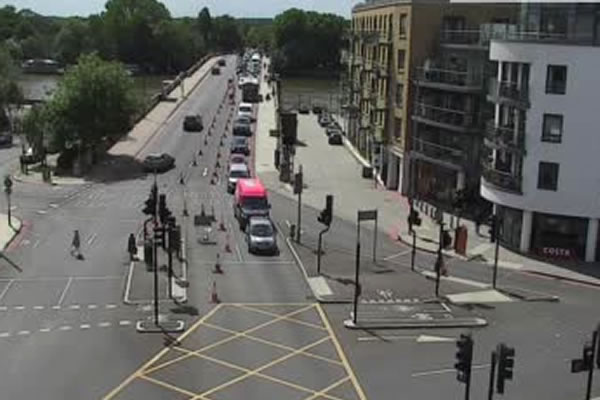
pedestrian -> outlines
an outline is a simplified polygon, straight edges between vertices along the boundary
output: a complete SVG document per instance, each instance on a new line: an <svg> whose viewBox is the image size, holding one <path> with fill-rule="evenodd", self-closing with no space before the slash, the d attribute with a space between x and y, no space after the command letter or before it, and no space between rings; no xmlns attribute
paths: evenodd
<svg viewBox="0 0 600 400"><path fill-rule="evenodd" d="M135 261L135 260L137 253L137 248L135 236L132 232L129 236L128 241L127 249L130 256L130 261Z"/></svg>
<svg viewBox="0 0 600 400"><path fill-rule="evenodd" d="M80 245L80 235L78 230L74 230L71 249L71 255L77 258L81 258Z"/></svg>

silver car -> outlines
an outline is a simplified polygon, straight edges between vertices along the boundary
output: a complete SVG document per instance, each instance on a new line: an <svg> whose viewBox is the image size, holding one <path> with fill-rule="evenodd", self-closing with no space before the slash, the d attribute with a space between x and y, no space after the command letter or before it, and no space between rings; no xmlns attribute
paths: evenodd
<svg viewBox="0 0 600 400"><path fill-rule="evenodd" d="M276 238L277 234L276 230L271 220L265 217L251 217L246 228L246 238L248 246L248 253L267 253L277 255L279 251Z"/></svg>
<svg viewBox="0 0 600 400"><path fill-rule="evenodd" d="M247 165L245 164L231 164L229 169L229 173L227 189L229 193L234 193L236 185L238 180L241 179L250 178L251 175Z"/></svg>

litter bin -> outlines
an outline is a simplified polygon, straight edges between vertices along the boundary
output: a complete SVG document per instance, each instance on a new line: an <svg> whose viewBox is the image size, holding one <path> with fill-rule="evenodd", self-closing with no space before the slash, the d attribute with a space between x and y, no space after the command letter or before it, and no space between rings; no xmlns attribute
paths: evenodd
<svg viewBox="0 0 600 400"><path fill-rule="evenodd" d="M369 167L363 166L362 171L362 177L366 179L372 179L373 177L373 171L371 167Z"/></svg>
<svg viewBox="0 0 600 400"><path fill-rule="evenodd" d="M460 226L455 229L455 234L454 249L456 253L465 256L467 247L468 233L466 226Z"/></svg>

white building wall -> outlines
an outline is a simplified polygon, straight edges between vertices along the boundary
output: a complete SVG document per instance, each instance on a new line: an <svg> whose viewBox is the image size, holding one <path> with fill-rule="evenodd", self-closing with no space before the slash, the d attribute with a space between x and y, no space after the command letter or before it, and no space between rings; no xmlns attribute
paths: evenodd
<svg viewBox="0 0 600 400"><path fill-rule="evenodd" d="M530 63L529 95L531 106L527 111L525 144L526 148L523 169L522 195L513 194L498 190L488 185L482 185L481 192L484 197L493 202L519 209L553 214L600 218L600 48L587 46L552 45L516 42L499 42L493 41L490 50L490 60ZM567 65L567 83L565 95L545 94L547 65ZM563 128L562 143L541 142L543 118L544 113L563 114ZM560 165L557 191L537 190L538 176L538 166L540 161L556 162Z"/></svg>

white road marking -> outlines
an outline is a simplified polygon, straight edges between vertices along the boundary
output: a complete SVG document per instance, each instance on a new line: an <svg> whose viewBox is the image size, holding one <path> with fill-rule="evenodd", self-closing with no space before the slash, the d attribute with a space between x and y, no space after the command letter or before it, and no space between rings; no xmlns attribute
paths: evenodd
<svg viewBox="0 0 600 400"><path fill-rule="evenodd" d="M59 330L64 331L72 330L72 327L67 325L65 326L61 326L59 329Z"/></svg>
<svg viewBox="0 0 600 400"><path fill-rule="evenodd" d="M86 307L88 307L88 309L96 309L99 307L95 304L90 304Z"/></svg>
<svg viewBox="0 0 600 400"><path fill-rule="evenodd" d="M90 238L88 239L87 244L89 247L92 244L97 237L97 233L93 233L95 234L92 234Z"/></svg>
<svg viewBox="0 0 600 400"><path fill-rule="evenodd" d="M441 280L464 284L467 285L484 289L490 288L490 285L475 281L456 277L449 276L447 277L441 277ZM424 271L420 271L421 274L427 277L434 279L436 278L436 274L432 271L428 271L422 270Z"/></svg>
<svg viewBox="0 0 600 400"><path fill-rule="evenodd" d="M14 310L19 311L23 310L26 308L23 306L14 306L14 308L13 306Z"/></svg>
<svg viewBox="0 0 600 400"><path fill-rule="evenodd" d="M412 250L408 250L395 254L385 257L381 260L385 260L384 261L390 260L394 258L400 257L411 253Z"/></svg>
<svg viewBox="0 0 600 400"><path fill-rule="evenodd" d="M206 177L208 173L208 168L204 168L202 175L204 177Z"/></svg>
<svg viewBox="0 0 600 400"><path fill-rule="evenodd" d="M324 277L312 277L308 279L309 285L315 294L319 296L325 296L332 295L333 293L326 281Z"/></svg>
<svg viewBox="0 0 600 400"><path fill-rule="evenodd" d="M359 337L357 340L360 342L386 341L399 340L413 340L417 343L437 343L450 342L454 342L457 340L455 338L447 337L425 335L413 336L400 336L393 335L389 336L375 336Z"/></svg>
<svg viewBox="0 0 600 400"><path fill-rule="evenodd" d="M33 248L37 248L40 243L40 242L39 238L38 241L37 239L33 246Z"/></svg>
<svg viewBox="0 0 600 400"><path fill-rule="evenodd" d="M31 242L30 240L26 239L22 241L21 244L22 246L26 246L30 244Z"/></svg>
<svg viewBox="0 0 600 400"><path fill-rule="evenodd" d="M117 308L117 305L113 304L108 304L104 307L107 309L113 309Z"/></svg>
<svg viewBox="0 0 600 400"><path fill-rule="evenodd" d="M102 322L97 325L100 327L109 327L111 326L111 322Z"/></svg>
<svg viewBox="0 0 600 400"><path fill-rule="evenodd" d="M59 206L59 205L55 203L51 203L50 202L49 207L54 208L58 208Z"/></svg>
<svg viewBox="0 0 600 400"><path fill-rule="evenodd" d="M80 327L80 329L90 329L91 327L91 325L89 324L81 324Z"/></svg>
<svg viewBox="0 0 600 400"><path fill-rule="evenodd" d="M8 332L1 332L0 334L0 338L5 338L10 336L10 333Z"/></svg>
<svg viewBox="0 0 600 400"><path fill-rule="evenodd" d="M15 281L11 279L8 283L4 288L0 294L0 302L6 294L9 289L13 283Z"/></svg>
<svg viewBox="0 0 600 400"><path fill-rule="evenodd" d="M443 369L427 371L415 373L411 374L412 377L419 377L426 376L443 374L448 373L455 373L457 369L453 368L449 368L447 369ZM480 365L474 365L472 366L472 370L482 369L491 367L490 366L490 364L484 364Z"/></svg>
<svg viewBox="0 0 600 400"><path fill-rule="evenodd" d="M80 305L76 304L71 305L69 307L70 309L74 309L75 310L80 309Z"/></svg>
<svg viewBox="0 0 600 400"><path fill-rule="evenodd" d="M131 325L131 321L125 320L123 320L119 322L119 325L122 326L127 326Z"/></svg>
<svg viewBox="0 0 600 400"><path fill-rule="evenodd" d="M31 332L27 330L21 330L23 331L19 331L17 334L21 336L29 335Z"/></svg>
<svg viewBox="0 0 600 400"><path fill-rule="evenodd" d="M474 256L481 255L487 251L492 248L493 245L489 243L483 243L481 244L480 244L474 248L469 252L469 256Z"/></svg>
<svg viewBox="0 0 600 400"><path fill-rule="evenodd" d="M0 306L0 311L7 311L8 309L8 307L4 306Z"/></svg>
<svg viewBox="0 0 600 400"><path fill-rule="evenodd" d="M461 293L447 295L448 300L454 304L462 304L485 303L501 303L514 302L513 299L495 290L491 289L489 290Z"/></svg>
<svg viewBox="0 0 600 400"><path fill-rule="evenodd" d="M59 306L61 305L71 284L73 279L74 278L70 277L67 282L64 289L63 290L57 304L55 305Z"/></svg>
<svg viewBox="0 0 600 400"><path fill-rule="evenodd" d="M17 206L16 205L12 205L10 208L12 212L13 211L17 209Z"/></svg>
<svg viewBox="0 0 600 400"><path fill-rule="evenodd" d="M43 215L47 214L47 210L37 210L37 213Z"/></svg>
<svg viewBox="0 0 600 400"><path fill-rule="evenodd" d="M33 308L36 310L42 310L46 307L44 306L34 306Z"/></svg>
<svg viewBox="0 0 600 400"><path fill-rule="evenodd" d="M56 305L51 308L55 310L60 310L61 308L61 306Z"/></svg>
<svg viewBox="0 0 600 400"><path fill-rule="evenodd" d="M43 333L47 333L51 331L51 329L49 328L41 328L39 331Z"/></svg>

